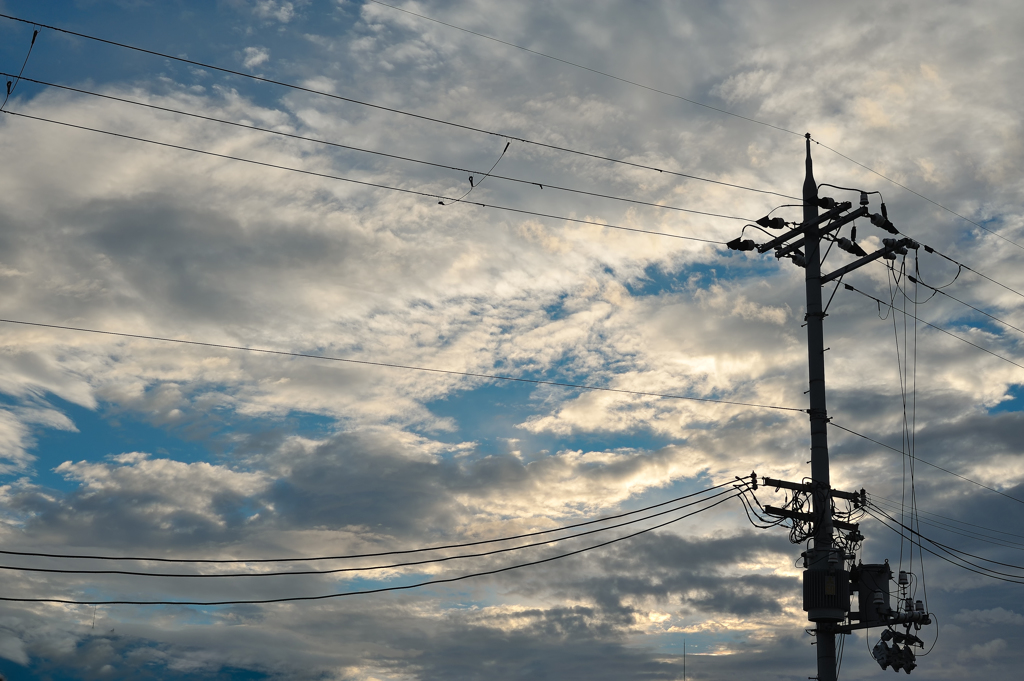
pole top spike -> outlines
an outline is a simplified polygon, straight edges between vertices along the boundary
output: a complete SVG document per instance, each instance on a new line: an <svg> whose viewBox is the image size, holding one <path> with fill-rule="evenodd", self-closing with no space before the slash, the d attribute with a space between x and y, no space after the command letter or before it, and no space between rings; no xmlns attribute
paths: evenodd
<svg viewBox="0 0 1024 681"><path fill-rule="evenodd" d="M814 180L813 173L813 166L811 154L811 136L809 132L805 134L806 142L805 179L803 190L803 198L806 203L816 203L817 199L817 187Z"/></svg>

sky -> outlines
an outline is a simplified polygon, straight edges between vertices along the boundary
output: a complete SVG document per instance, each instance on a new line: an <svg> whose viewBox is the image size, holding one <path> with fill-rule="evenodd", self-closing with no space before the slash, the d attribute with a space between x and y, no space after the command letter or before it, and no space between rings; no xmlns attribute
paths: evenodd
<svg viewBox="0 0 1024 681"><path fill-rule="evenodd" d="M436 679L683 679L704 679L804 679L815 674L814 650L801 600L800 551L784 528L754 528L729 482L751 473L796 481L809 475L804 271L789 260L724 247L733 238L768 240L751 222L767 214L798 222L807 132L821 195L858 204L862 190L902 233L929 247L848 273L830 300L824 327L832 486L867 491L877 508L900 517L903 501L916 498L922 533L1006 578L978 574L920 551L868 514L858 560L906 569L936 622L920 633L932 650L913 673L920 679L1012 678L1024 661L1024 381L1024 140L1021 130L1024 9L1012 0L815 2L415 1L283 0L0 2L0 29L0 64L13 89L0 118L0 541L3 551L142 558L116 561L1 555L0 596L41 601L0 603L0 673L8 679L311 679L365 681ZM689 500L593 526L595 533L551 543L552 536L372 559L313 561L313 557L392 552L513 537L643 509L694 494ZM869 679L883 673L868 654L880 631L846 638L840 679ZM871 252L889 235L859 218L856 241ZM324 574L266 575L386 565L426 558L452 561ZM825 255L826 273L855 259L836 247ZM41 572L14 568L136 571L147 575ZM344 595L479 574L485 575L402 590ZM785 504L785 490L760 488L761 503ZM183 604L322 597L263 604ZM150 50L142 53L54 28ZM164 605L80 604L156 600Z"/></svg>

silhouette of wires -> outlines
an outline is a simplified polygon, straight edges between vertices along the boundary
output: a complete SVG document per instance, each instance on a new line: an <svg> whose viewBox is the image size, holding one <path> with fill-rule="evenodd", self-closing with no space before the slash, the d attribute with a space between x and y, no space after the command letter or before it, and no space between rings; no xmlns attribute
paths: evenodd
<svg viewBox="0 0 1024 681"><path fill-rule="evenodd" d="M273 598L208 601L136 600L121 599L104 601L96 600L79 600L60 598L0 596L0 601L51 603L78 605L167 605L190 606L214 606L316 601L413 589L422 587L456 582L477 577L493 575L552 562L598 549L645 534L709 510L739 495L739 491L720 499L709 505L641 530L572 551L559 554L540 559L448 578L438 578L410 584L307 596L288 596Z"/></svg>
<svg viewBox="0 0 1024 681"><path fill-rule="evenodd" d="M149 109L216 123L276 136L314 143L320 145L438 168L471 174L471 191L474 176L485 177L564 192L611 200L660 209L682 212L705 214L698 211L659 203L566 187L557 184L541 183L534 180L492 174L497 162L485 173L465 168L355 146L224 119L182 110L48 82L30 78L23 78L26 82ZM463 201L470 192L466 192L463 196L457 199L451 199L452 204ZM742 220L747 219L737 216L721 216L730 219ZM511 142L507 142L499 160L503 157ZM85 128L91 131L104 132L90 128Z"/></svg>
<svg viewBox="0 0 1024 681"><path fill-rule="evenodd" d="M733 481L727 481L689 494L631 511L549 529L489 539L409 549L363 553L320 556L307 556L268 558L234 558L230 559L188 558L176 558L145 556L113 556L35 552L29 551L0 550L0 554L17 556L85 560L153 562L187 564L259 564L348 560L423 553L475 547L536 537L607 522L639 514L696 497L726 486L734 486ZM656 516L648 516L639 520L649 519ZM383 569L379 568L358 568L363 569Z"/></svg>
<svg viewBox="0 0 1024 681"><path fill-rule="evenodd" d="M12 111L3 111L4 114L66 127L198 154L311 176L440 200L456 201L456 199L439 194L398 187L266 162L179 145L149 139L55 120ZM477 202L463 202L469 205L490 209L501 210L538 217L558 219L581 224L586 224L620 230L722 245L727 242L616 225L589 220L560 216L522 209ZM746 218L682 209L678 210L711 217L740 220Z"/></svg>
<svg viewBox="0 0 1024 681"><path fill-rule="evenodd" d="M22 75L25 69L40 30L36 29L33 32L29 48L24 59L21 67L17 76L11 76L11 74L2 74L6 77L14 77L14 81L8 80L6 84L6 93L2 104L0 104L0 111L3 111L10 97L13 93L22 79Z"/></svg>
<svg viewBox="0 0 1024 681"><path fill-rule="evenodd" d="M503 138L509 141L519 142L559 152L572 154L603 161L709 183L797 200L800 198L767 190L762 190L688 174L569 148L463 124L389 107L285 82L139 47L45 24L40 24L9 15L0 13L0 17L23 23L31 23L40 27L93 41L198 67L319 96L375 109L455 128Z"/></svg>

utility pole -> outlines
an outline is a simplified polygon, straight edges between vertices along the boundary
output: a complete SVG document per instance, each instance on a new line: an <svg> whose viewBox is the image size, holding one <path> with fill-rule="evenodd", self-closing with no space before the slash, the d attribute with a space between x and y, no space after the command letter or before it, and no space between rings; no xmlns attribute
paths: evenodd
<svg viewBox="0 0 1024 681"><path fill-rule="evenodd" d="M822 308L820 238L815 220L818 216L818 194L813 172L810 145L810 133L806 137L805 177L802 194L805 253L806 322L808 343L809 391L811 446L812 513L817 520L814 525L813 548L807 552L808 569L805 573L805 602L808 583L817 587L827 579L829 560L832 556L833 535L827 431L828 418L826 404L823 325L824 313ZM818 623L816 640L818 681L836 681L836 672L834 624L845 618L845 612L819 606L824 605L815 603L816 607L808 612L808 619ZM836 592L835 577L832 577L831 592Z"/></svg>
<svg viewBox="0 0 1024 681"><path fill-rule="evenodd" d="M853 204L819 196L811 158L810 133L806 135L805 176L802 197L802 223L762 245L740 237L728 243L730 250L765 252L773 249L777 258L788 258L805 269L806 313L804 318L808 336L809 413L811 441L811 480L798 483L764 478L765 486L793 490L793 499L783 507L764 506L767 515L793 520L792 541L809 546L804 553L803 605L814 628L817 664L817 681L837 681L836 635L873 627L886 628L872 654L883 668L903 669L908 674L917 665L911 646L924 647L919 638L910 633L910 628L932 623L921 602L913 603L907 590L908 574L899 572L897 610L890 608L890 584L893 576L888 564L874 565L854 564L857 549L864 538L857 524L835 518L835 498L850 501L855 509L866 504L866 492L845 492L831 489L828 451L823 322L826 314L822 304L822 286L880 257L891 261L919 245L911 239L883 239L884 247L869 255L856 242L856 225L852 225L850 238L836 236L842 227L867 216L872 224L894 235L899 233L888 219L884 203L879 214L868 213L868 192L860 190L860 208L851 210ZM823 276L821 246L823 238L859 259ZM784 219L765 216L756 222L766 229L787 229ZM851 590L858 593L859 611L850 612ZM906 634L895 631L895 625L906 626ZM752 473L752 488L757 489L756 478ZM819 216L819 207L827 211ZM810 513L804 510L809 501Z"/></svg>

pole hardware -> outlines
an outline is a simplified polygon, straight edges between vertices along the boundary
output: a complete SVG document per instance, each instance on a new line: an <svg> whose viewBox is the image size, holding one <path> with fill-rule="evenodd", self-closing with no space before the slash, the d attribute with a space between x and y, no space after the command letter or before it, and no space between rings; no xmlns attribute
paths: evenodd
<svg viewBox="0 0 1024 681"><path fill-rule="evenodd" d="M783 229L787 224L783 218L779 217L773 217L765 216L755 221L759 226L770 229Z"/></svg>
<svg viewBox="0 0 1024 681"><path fill-rule="evenodd" d="M867 208L863 206L852 212L833 220L821 228L816 231L817 237L820 238L831 232L838 230L844 225L868 213ZM785 256L793 250L804 245L806 238L801 238L785 246L776 249L776 258L780 258Z"/></svg>
<svg viewBox="0 0 1024 681"><path fill-rule="evenodd" d="M865 490L849 492L831 489L827 431L829 419L826 401L822 286L879 259L893 260L921 247L915 240L901 236L890 220L884 203L880 203L880 213L870 213L868 191L860 190L859 208L852 210L852 203L818 196L818 186L814 181L810 133L806 134L805 171L801 223L762 244L741 237L727 243L730 250L766 252L774 251L777 258L787 257L804 270L806 306L803 324L807 329L809 417L810 425L810 476L799 483L763 477L763 486L789 490L785 505L761 505L763 513L776 519L771 525L782 525L785 518L792 543L807 545L803 558L803 606L809 621L816 623L813 631L818 681L837 681L836 635L876 627L884 629L871 654L885 668L909 672L917 666L913 649L921 646L921 639L911 633L932 621L922 602L913 600L909 573L897 584L888 563L867 565L854 562L864 537L857 522L868 502ZM894 236L882 239L882 248L869 254L857 243L856 218L867 218L872 225ZM829 273L822 274L823 244L830 242L857 259ZM763 228L782 230L788 225L783 218L766 216L756 221ZM839 230L850 223L850 237L839 236ZM850 609L854 593L858 610ZM751 478L751 486L756 486L756 476Z"/></svg>
<svg viewBox="0 0 1024 681"><path fill-rule="evenodd" d="M738 237L726 243L726 245L730 250L745 251L751 251L755 249L756 245L753 240L743 240Z"/></svg>
<svg viewBox="0 0 1024 681"><path fill-rule="evenodd" d="M808 220L776 238L764 244L756 247L759 253L764 253L813 227L815 227L823 222L837 217L853 205L849 202L838 203L835 208L821 215Z"/></svg>
<svg viewBox="0 0 1024 681"><path fill-rule="evenodd" d="M900 251L902 249L905 255L905 248L918 249L919 243L909 238L904 238L899 240L889 239L884 240L885 246L877 251L821 277L819 282L823 285L874 260L888 256Z"/></svg>

